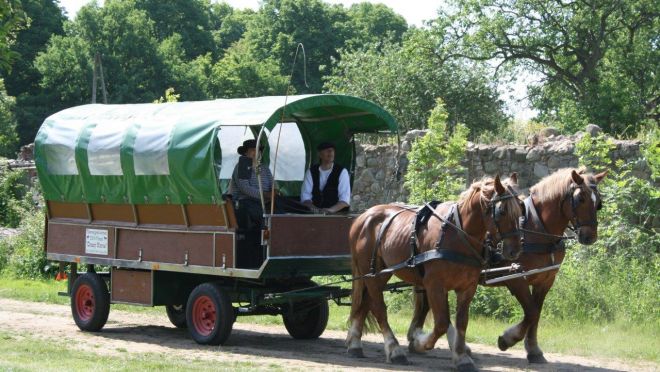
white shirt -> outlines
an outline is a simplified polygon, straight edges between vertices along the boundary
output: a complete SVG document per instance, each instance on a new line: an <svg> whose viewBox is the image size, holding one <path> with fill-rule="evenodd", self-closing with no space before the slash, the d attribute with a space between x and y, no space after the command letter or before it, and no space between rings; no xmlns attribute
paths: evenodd
<svg viewBox="0 0 660 372"><path fill-rule="evenodd" d="M340 172L338 187L338 200L350 205L351 192L350 187L350 178L347 169L345 168ZM303 184L301 190L301 196L300 198L301 202L310 201L312 200L313 181L309 168L306 172ZM325 188L328 179L332 171L332 166L329 170L324 170L319 167L319 188L321 191Z"/></svg>

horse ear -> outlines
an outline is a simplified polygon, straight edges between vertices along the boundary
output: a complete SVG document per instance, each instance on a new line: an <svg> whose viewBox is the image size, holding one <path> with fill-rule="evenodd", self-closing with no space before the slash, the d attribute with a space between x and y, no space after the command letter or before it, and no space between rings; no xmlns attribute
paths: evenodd
<svg viewBox="0 0 660 372"><path fill-rule="evenodd" d="M512 172L509 178L511 179L509 180L511 180L516 184L518 184L518 176L517 172L513 172L513 174Z"/></svg>
<svg viewBox="0 0 660 372"><path fill-rule="evenodd" d="M584 178L578 174L575 170L572 170L571 175L574 182L578 185L582 185L584 181Z"/></svg>
<svg viewBox="0 0 660 372"><path fill-rule="evenodd" d="M606 170L602 172L598 174L597 174L594 176L596 183L600 183L605 177L608 173L608 170Z"/></svg>
<svg viewBox="0 0 660 372"><path fill-rule="evenodd" d="M494 185L495 183L495 189L498 195L503 195L506 191L504 187L501 182L499 174L497 176L496 174Z"/></svg>

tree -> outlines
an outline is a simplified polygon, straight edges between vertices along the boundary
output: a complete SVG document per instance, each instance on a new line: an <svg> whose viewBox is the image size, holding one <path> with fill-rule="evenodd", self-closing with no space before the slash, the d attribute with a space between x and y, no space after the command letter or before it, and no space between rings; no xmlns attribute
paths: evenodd
<svg viewBox="0 0 660 372"><path fill-rule="evenodd" d="M213 15L212 18L215 22L213 26L213 38L220 52L223 53L233 44L242 38L256 13L250 9L240 10L236 10L226 3L214 3L211 10Z"/></svg>
<svg viewBox="0 0 660 372"><path fill-rule="evenodd" d="M0 3L0 71L7 71L11 70L11 65L14 59L18 56L16 52L10 49L15 40L17 31L22 28L28 23L29 19L23 9L20 0L2 0Z"/></svg>
<svg viewBox="0 0 660 372"><path fill-rule="evenodd" d="M460 122L466 123L474 136L485 130L493 130L505 122L506 118L502 110L503 104L499 99L496 89L488 79L483 66L477 63L469 63L457 60L448 61L438 52L436 35L429 31L412 29L404 37L403 44L385 43L380 47L372 45L364 49L353 51L342 51L341 60L335 63L333 75L326 78L325 89L332 92L349 94L370 99L382 106L392 113L398 121L402 131L425 127L431 111L436 104L436 98L442 98L448 112L448 123L451 128Z"/></svg>
<svg viewBox="0 0 660 372"><path fill-rule="evenodd" d="M277 62L271 58L260 60L256 59L246 40L240 40L227 50L225 56L214 65L210 79L210 95L214 97L230 98L247 97L266 95L281 95L285 93L288 83L288 77L280 74Z"/></svg>
<svg viewBox="0 0 660 372"><path fill-rule="evenodd" d="M433 200L443 201L456 199L466 183L462 176L463 168L460 164L465 152L469 130L462 124L456 125L453 131L449 130L447 123L448 114L441 99L437 99L437 104L432 111L428 121L428 130L425 136L418 139L413 145L408 155L409 162L404 184L406 188L410 190L409 203L419 204Z"/></svg>
<svg viewBox="0 0 660 372"><path fill-rule="evenodd" d="M321 91L322 83L321 77L326 73L325 68L329 67L333 58L339 58L337 50L343 45L346 39L344 27L347 20L346 12L342 6L331 6L319 0L265 0L262 6L257 13L253 21L253 27L249 27L244 36L250 45L258 61L271 57L278 62L281 75L289 75L292 70L294 57L298 43L304 43L307 59L306 78L309 88L305 84L305 80L302 53L297 60L292 84L299 93L317 93Z"/></svg>
<svg viewBox="0 0 660 372"><path fill-rule="evenodd" d="M39 85L41 76L34 65L34 60L38 53L44 51L51 36L63 34L63 25L65 18L62 11L54 0L22 0L22 7L30 20L29 26L23 28L17 32L15 43L11 46L11 50L17 56L12 69L9 73L4 74L6 88L9 95L16 97L16 103L14 111L17 122L22 124L17 128L21 145L33 141L35 131L44 119L47 112L46 108L50 106L55 97L45 93Z"/></svg>
<svg viewBox="0 0 660 372"><path fill-rule="evenodd" d="M657 42L657 32L659 25L660 3L646 0L600 0L564 1L518 0L455 0L451 12L446 12L436 21L436 27L448 31L449 48L455 51L454 56L466 57L476 60L496 60L503 66L528 68L543 75L544 81L542 87L531 90L533 103L542 111L541 118L574 127L583 123L570 123L577 118L598 123L610 132L623 132L628 125L636 125L658 105L660 93L658 79L660 59Z"/></svg>
<svg viewBox="0 0 660 372"><path fill-rule="evenodd" d="M5 157L12 158L15 156L17 148L18 138L16 131L16 122L13 113L13 107L15 103L14 98L10 96L8 96L2 79L0 79L0 157Z"/></svg>
<svg viewBox="0 0 660 372"><path fill-rule="evenodd" d="M384 41L388 41L400 43L403 35L408 29L405 19L390 8L382 4L376 4L365 2L354 4L347 11L348 19L345 27L348 38L346 43L349 47L356 48L360 48L368 44L378 44Z"/></svg>
<svg viewBox="0 0 660 372"><path fill-rule="evenodd" d="M203 0L137 0L135 4L137 8L145 11L148 18L154 22L154 29L156 38L161 41L175 34L181 35L182 46L187 59L192 59L210 52L214 55L217 51L212 32L211 7L210 2Z"/></svg>

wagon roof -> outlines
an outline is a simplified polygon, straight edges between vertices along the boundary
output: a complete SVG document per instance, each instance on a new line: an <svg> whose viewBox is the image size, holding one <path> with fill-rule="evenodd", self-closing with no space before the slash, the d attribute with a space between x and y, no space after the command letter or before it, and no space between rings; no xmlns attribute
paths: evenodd
<svg viewBox="0 0 660 372"><path fill-rule="evenodd" d="M323 94L286 97L280 96L157 104L83 105L61 111L47 118L38 133L35 142L35 158L38 172L46 200L143 204L180 203L204 204L220 200L216 171L213 166L218 128L224 126L264 126L271 131L280 121L293 121L309 129L307 147L321 140L334 140L343 143L354 133L385 131L396 133L397 125L393 117L374 103L352 96Z"/></svg>

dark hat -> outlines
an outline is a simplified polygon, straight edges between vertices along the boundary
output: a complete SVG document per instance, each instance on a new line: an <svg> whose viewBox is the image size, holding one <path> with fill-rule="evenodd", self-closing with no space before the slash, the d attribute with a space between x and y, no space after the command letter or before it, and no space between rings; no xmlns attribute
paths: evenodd
<svg viewBox="0 0 660 372"><path fill-rule="evenodd" d="M241 155L245 155L246 151L251 148L256 148L256 140L252 139L248 139L250 140L245 140L242 145L237 148L237 152ZM260 146L259 150L262 151L264 147Z"/></svg>
<svg viewBox="0 0 660 372"><path fill-rule="evenodd" d="M336 148L334 144L330 142L322 142L317 146L317 150L319 151L324 150L330 148L332 148L336 150Z"/></svg>

